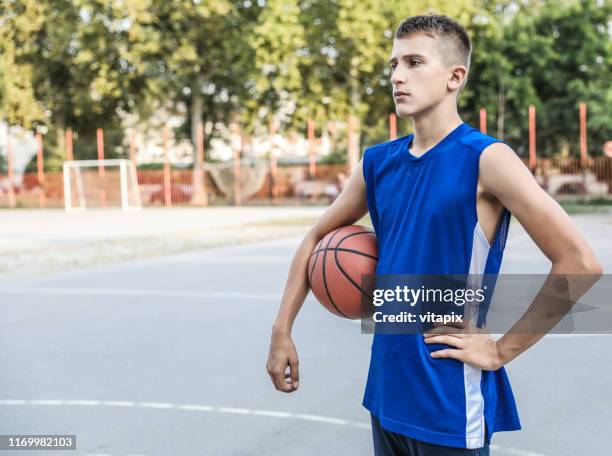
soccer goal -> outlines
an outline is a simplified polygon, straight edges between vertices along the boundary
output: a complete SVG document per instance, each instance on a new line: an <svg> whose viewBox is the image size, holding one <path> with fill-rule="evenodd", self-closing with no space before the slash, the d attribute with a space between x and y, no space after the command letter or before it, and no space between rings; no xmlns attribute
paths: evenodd
<svg viewBox="0 0 612 456"><path fill-rule="evenodd" d="M142 205L135 167L130 160L122 159L107 159L103 160L87 160L65 161L63 165L64 195L65 208L66 212L82 211L94 207L120 207L124 211L141 209Z"/></svg>
<svg viewBox="0 0 612 456"><path fill-rule="evenodd" d="M268 173L268 165L267 160L251 158L241 158L238 163L233 160L217 163L207 163L205 168L209 171L214 182L224 196L231 200L235 199L238 193L241 200L246 200L259 191L264 186L266 177Z"/></svg>

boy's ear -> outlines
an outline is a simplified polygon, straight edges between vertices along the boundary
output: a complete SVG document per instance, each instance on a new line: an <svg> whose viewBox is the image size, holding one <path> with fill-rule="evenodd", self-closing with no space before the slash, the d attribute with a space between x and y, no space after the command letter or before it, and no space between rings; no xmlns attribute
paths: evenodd
<svg viewBox="0 0 612 456"><path fill-rule="evenodd" d="M447 86L450 91L456 90L460 88L467 77L468 69L464 66L453 66L451 70L448 81Z"/></svg>

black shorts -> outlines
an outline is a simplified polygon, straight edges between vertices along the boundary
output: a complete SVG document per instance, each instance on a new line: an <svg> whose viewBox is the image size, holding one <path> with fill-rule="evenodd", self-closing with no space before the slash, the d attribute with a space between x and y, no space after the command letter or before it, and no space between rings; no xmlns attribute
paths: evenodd
<svg viewBox="0 0 612 456"><path fill-rule="evenodd" d="M490 452L488 443L483 447L476 449L467 449L443 446L436 445L416 440L407 436L389 431L383 428L375 415L371 414L372 430L374 449L375 456L489 456Z"/></svg>

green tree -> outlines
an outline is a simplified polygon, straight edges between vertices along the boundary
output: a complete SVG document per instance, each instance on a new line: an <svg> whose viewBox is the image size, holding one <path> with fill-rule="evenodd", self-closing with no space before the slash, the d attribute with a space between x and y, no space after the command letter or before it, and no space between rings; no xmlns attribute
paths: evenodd
<svg viewBox="0 0 612 456"><path fill-rule="evenodd" d="M543 106L543 114L537 131L542 135L544 150L555 151L563 150L579 154L579 121L578 106L580 102L586 102L588 107L588 143L589 153L601 155L601 145L612 137L612 86L609 81L612 70L612 29L609 24L612 13L612 3L606 2L600 3L594 0L568 1L566 6L560 8L557 2L547 1L547 6L537 18L536 36L550 37L552 51L544 69L540 72L535 72L533 78L535 87Z"/></svg>
<svg viewBox="0 0 612 456"><path fill-rule="evenodd" d="M117 112L121 109L129 111L139 96L144 82L144 75L137 72L130 63L126 39L130 23L123 3L106 0L88 0L60 1L42 0L35 2L5 2L5 15L12 19L13 24L21 33L2 37L3 46L16 49L15 62L22 67L30 70L23 84L32 87L33 96L45 113L45 117L32 116L33 120L47 125L50 133L46 139L46 150L52 150L52 156L44 162L47 168L58 169L65 158L65 128L70 127L78 133L78 140L75 144L75 158L91 158L96 156L95 131L97 127L105 128L105 152L108 157L121 152L122 132Z"/></svg>
<svg viewBox="0 0 612 456"><path fill-rule="evenodd" d="M464 115L467 120L477 123L478 108L485 107L488 111L488 124L497 126L491 132L510 142L520 154L525 155L528 149L528 104L536 105L536 113L538 153L542 155L578 150L579 127L578 120L578 103L583 101L588 103L589 119L589 148L591 153L599 153L602 143L611 136L612 117L608 108L612 99L612 90L608 80L612 63L612 44L608 22L611 11L609 4L598 5L595 0L567 1L533 0L518 7L512 2L485 2L481 11L473 20L471 26L474 49L470 79L462 101Z"/></svg>
<svg viewBox="0 0 612 456"><path fill-rule="evenodd" d="M21 58L24 49L30 46L31 34L40 28L44 18L40 5L35 1L24 1L18 7L4 2L0 3L0 67L0 109L9 124L20 125L26 128L31 128L33 124L44 120L44 113L41 105L37 102L32 85L32 77L35 69L31 63L23 62Z"/></svg>
<svg viewBox="0 0 612 456"><path fill-rule="evenodd" d="M254 57L254 66L245 76L245 87L248 95L244 101L247 112L248 122L252 130L257 129L259 133L264 133L267 122L273 117L278 121L281 127L291 122L291 112L286 108L298 104L302 86L305 82L300 69L310 59L304 52L307 45L304 24L300 22L300 9L297 0L270 0L258 15L256 25L250 32L252 36L248 40L251 44Z"/></svg>

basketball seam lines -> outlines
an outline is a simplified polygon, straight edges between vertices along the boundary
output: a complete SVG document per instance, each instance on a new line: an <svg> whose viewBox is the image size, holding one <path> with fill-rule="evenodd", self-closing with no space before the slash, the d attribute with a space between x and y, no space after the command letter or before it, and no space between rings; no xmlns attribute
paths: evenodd
<svg viewBox="0 0 612 456"><path fill-rule="evenodd" d="M361 294L366 294L370 298L367 294L346 272L342 267L338 260L337 251L340 250L338 247L342 242L350 237L360 234L367 233L369 232L359 232L357 233L353 233L346 236L339 241L338 241L335 253L334 254L334 258L337 266L340 271L347 279L352 284L359 290ZM362 255L372 258L376 258L369 255L361 253ZM355 253L359 253L361 252L357 252Z"/></svg>
<svg viewBox="0 0 612 456"><path fill-rule="evenodd" d="M344 248L340 248L336 247L336 249L343 251L345 251L362 255L362 256L366 256L372 259L377 260L378 260L378 257L375 257L356 250ZM354 233L346 236L348 237L360 234L374 234L372 231L368 230L364 231L362 231ZM317 247L315 247L315 251L312 252L311 256L323 250L327 250L327 247L324 248L319 250L317 245ZM340 244L346 237L342 239L341 239L337 245L341 245ZM319 242L319 246L320 244L322 242Z"/></svg>
<svg viewBox="0 0 612 456"><path fill-rule="evenodd" d="M361 252L357 250L346 248L323 248L321 249L313 252L311 256L317 253L329 250L335 250L343 252L353 253L357 255L363 256L374 260L378 260L378 257Z"/></svg>
<svg viewBox="0 0 612 456"><path fill-rule="evenodd" d="M312 252L311 256L314 255L314 254L327 249L327 247L323 248L324 249L319 249L318 246L322 243L322 239L321 239L315 248L315 251ZM362 234L367 234L374 233L371 231L359 231L361 232L351 233L351 235ZM361 253L362 252L354 251L355 252ZM329 241L328 244L329 246ZM366 255L368 254L363 254Z"/></svg>
<svg viewBox="0 0 612 456"><path fill-rule="evenodd" d="M346 318L349 317L343 313L337 306L334 301L329 290L327 283L325 271L326 271L326 261L327 249L335 236L340 231L342 227L340 227L334 232L330 238L327 243L325 252L323 255L323 263L322 272L324 287L328 297L332 305L337 311L341 315Z"/></svg>

